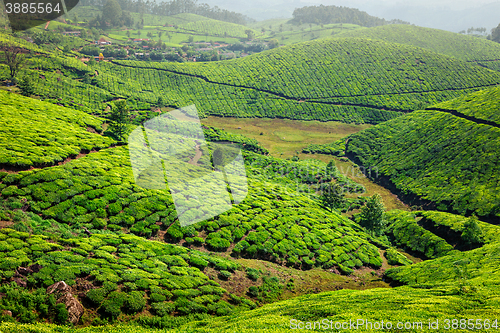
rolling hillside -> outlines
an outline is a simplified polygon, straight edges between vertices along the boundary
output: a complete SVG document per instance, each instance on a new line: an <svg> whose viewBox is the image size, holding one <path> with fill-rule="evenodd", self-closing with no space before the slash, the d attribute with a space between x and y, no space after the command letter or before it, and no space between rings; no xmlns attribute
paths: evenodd
<svg viewBox="0 0 500 333"><path fill-rule="evenodd" d="M2 125L2 143L10 143L8 153L15 151L25 167L42 163L44 168L18 172L0 172L0 292L7 296L0 298L0 310L9 309L13 319L27 323L48 319L57 322L52 316L62 311L44 289L61 280L70 286L83 307L82 323L103 324L116 321L131 321L140 312L157 321L166 316L188 317L194 314L223 315L255 307L255 302L263 303L280 298L284 282L271 275L249 270L230 257L262 260L300 270L323 269L347 275L361 269L378 270L383 261L371 238L358 225L337 213L324 210L309 192L300 194L295 188L299 185L307 189L325 174L326 163L283 161L252 152L265 152L252 140L211 128L204 128L208 140L243 142L250 190L245 200L219 216L185 228L180 227L170 193L165 190L150 190L139 187L134 181L127 146L105 148L114 141L98 134L86 132L86 125L100 130L102 120L81 112L5 92L0 111L6 125L8 117L33 126L19 127L17 131ZM236 277L246 276L246 272L254 272L243 280L247 286L276 288L276 296L252 296L247 289L229 285L232 291L220 287L220 283ZM330 173L336 181L345 183L356 192L362 189L334 169ZM97 144L102 144L101 150L71 160L79 151L77 143L89 150ZM70 157L64 164L49 166L65 157ZM190 199L190 205L203 205ZM53 159L40 162L41 157ZM87 141L75 141L74 136ZM37 143L26 142L26 137ZM45 151L40 149L50 142ZM12 112L13 104L18 114Z"/></svg>
<svg viewBox="0 0 500 333"><path fill-rule="evenodd" d="M347 332L402 332L497 331L500 314L500 267L500 156L500 73L480 65L494 61L498 49L489 42L412 26L387 26L356 31L361 37L328 38L290 45L230 61L181 63L122 60L90 62L72 51L38 47L2 33L0 38L34 50L21 74L34 82L36 98L22 97L8 79L0 92L0 332L152 333L157 332L290 332L305 322L316 322L311 329ZM280 118L376 124L363 126L339 124L350 128L349 133L330 123L297 124L323 139L329 134L333 144L306 146L304 152L333 154L305 160L297 150L308 144L294 126L283 130L271 119L265 129L257 127L246 133L247 123L212 122L228 130L190 122L194 107L168 114L172 107L193 105L204 115L245 118ZM194 34L203 37L244 38L244 27L191 14L174 15L166 22L145 13L148 31L175 31L179 38ZM113 140L110 111L118 99L132 109L123 141ZM277 158L272 146L262 147L272 134L283 139L290 154L288 159ZM163 174L153 179L152 156L140 154L153 146L153 156L161 158ZM390 196L401 209L387 211L377 194L384 185L383 200ZM227 159L235 150L242 159L238 177L229 171L238 167ZM219 189L203 177L212 174L225 178ZM180 125L160 121L175 115L185 121ZM224 143L236 148L227 153L217 149ZM8 66L1 64L0 77L8 78ZM336 187L330 202L323 189ZM215 194L230 189L229 201ZM197 192L190 182L206 186ZM252 139L240 134L253 132Z"/></svg>
<svg viewBox="0 0 500 333"><path fill-rule="evenodd" d="M0 134L0 167L11 168L24 168L34 166L50 166L67 158L76 156L81 153L108 147L116 142L110 138L98 135L96 131L101 132L104 119L99 119L78 111L63 108L49 103L37 101L11 93L0 91L0 126L2 130Z"/></svg>
<svg viewBox="0 0 500 333"><path fill-rule="evenodd" d="M423 204L433 202L438 209L456 211L462 213L475 213L498 222L500 217L500 163L499 158L500 130L496 123L484 124L480 119L497 119L498 110L495 97L498 93L497 87L443 104L459 109L465 114L477 115L478 121L446 110L439 111L431 110L417 111L403 117L387 122L350 136L345 154L365 166L377 167L380 175L379 181L387 181L410 200L418 205L418 198L424 199Z"/></svg>
<svg viewBox="0 0 500 333"><path fill-rule="evenodd" d="M183 64L137 63L117 62L128 66L160 69L201 79L209 83L264 92L278 98L313 103L354 106L383 110L404 111L414 110L441 100L446 100L456 96L464 91L497 84L500 77L498 73L422 49L399 44L353 38L347 39L323 39L322 40L297 44L218 64L209 63Z"/></svg>
<svg viewBox="0 0 500 333"><path fill-rule="evenodd" d="M188 63L184 64L130 61L118 61L99 63L93 66L85 65L74 59L68 59L57 56L50 58L37 58L32 68L37 87L36 93L44 98L62 98L64 105L83 104L82 109L93 110L104 110L107 102L117 97L126 96L135 109L148 109L161 95L167 105L180 106L195 104L202 114L223 116L284 118L306 120L336 120L349 123L379 123L399 116L404 113L422 108L500 83L500 74L482 67L415 47L378 41L353 38L349 39L327 39L302 43L264 52L236 60L209 63ZM83 83L85 75L90 75L93 80L90 84Z"/></svg>
<svg viewBox="0 0 500 333"><path fill-rule="evenodd" d="M454 33L447 31L408 25L388 25L384 26L345 32L338 36L343 37L367 38L381 40L392 43L396 43L410 45L423 48L469 62L474 62L491 69L500 71L500 44L485 39Z"/></svg>

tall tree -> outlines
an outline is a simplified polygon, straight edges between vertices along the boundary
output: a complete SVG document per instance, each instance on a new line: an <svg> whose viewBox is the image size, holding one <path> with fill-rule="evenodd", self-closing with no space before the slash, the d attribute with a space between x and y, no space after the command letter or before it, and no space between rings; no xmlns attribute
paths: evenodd
<svg viewBox="0 0 500 333"><path fill-rule="evenodd" d="M110 117L111 123L110 130L119 140L123 139L127 126L130 122L130 113L129 109L125 100L120 100L115 102L111 109L111 113Z"/></svg>
<svg viewBox="0 0 500 333"><path fill-rule="evenodd" d="M253 40L255 38L255 34L252 30L248 29L246 30L245 31L246 36L247 34L247 39L249 40Z"/></svg>
<svg viewBox="0 0 500 333"><path fill-rule="evenodd" d="M343 191L341 187L337 185L332 183L328 183L323 186L321 193L321 203L332 212L334 209L338 210L342 208L345 202L345 197L344 199Z"/></svg>
<svg viewBox="0 0 500 333"><path fill-rule="evenodd" d="M107 0L107 1L103 9L103 18L106 22L111 24L111 25L115 26L120 24L120 19L122 15L122 10L120 4L115 0Z"/></svg>
<svg viewBox="0 0 500 333"><path fill-rule="evenodd" d="M376 235L381 235L385 232L386 222L384 216L385 208L383 204L381 196L378 193L369 198L365 206L362 207L359 220L359 224Z"/></svg>
<svg viewBox="0 0 500 333"><path fill-rule="evenodd" d="M500 23L496 28L492 29L491 38L491 40L496 42L500 43Z"/></svg>
<svg viewBox="0 0 500 333"><path fill-rule="evenodd" d="M22 67L26 63L26 58L25 53L28 53L25 49L18 47L6 44L0 44L0 51L3 51L3 57L2 62L6 64L9 68L10 72L11 80L14 80L17 74Z"/></svg>
<svg viewBox="0 0 500 333"><path fill-rule="evenodd" d="M473 215L465 222L463 228L461 236L462 238L469 246L482 243L482 230L477 221L478 221L477 216Z"/></svg>

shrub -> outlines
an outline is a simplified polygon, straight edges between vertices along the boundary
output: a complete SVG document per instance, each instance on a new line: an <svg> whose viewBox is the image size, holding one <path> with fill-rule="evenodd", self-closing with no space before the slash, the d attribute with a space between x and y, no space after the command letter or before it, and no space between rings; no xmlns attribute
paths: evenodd
<svg viewBox="0 0 500 333"><path fill-rule="evenodd" d="M99 288L97 289L93 289L87 292L86 296L90 301L96 305L98 305L102 303L107 293L105 289L103 288Z"/></svg>
<svg viewBox="0 0 500 333"><path fill-rule="evenodd" d="M159 303L155 303L151 305L151 307L154 313L159 316L163 317L169 315L175 308L175 307L174 303L166 302L163 302Z"/></svg>
<svg viewBox="0 0 500 333"><path fill-rule="evenodd" d="M190 264L201 269L202 269L208 266L209 262L206 260L200 257L196 256L191 256L190 260Z"/></svg>
<svg viewBox="0 0 500 333"><path fill-rule="evenodd" d="M166 296L158 293L152 293L150 297L151 302L162 302L166 300Z"/></svg>
<svg viewBox="0 0 500 333"><path fill-rule="evenodd" d="M385 258L386 256L389 265L408 265L412 264L412 262L402 254L399 252L394 248L388 248L385 253Z"/></svg>
<svg viewBox="0 0 500 333"><path fill-rule="evenodd" d="M221 270L223 271L220 271L218 275L220 279L224 280L228 280L231 276L231 272L225 270Z"/></svg>
<svg viewBox="0 0 500 333"><path fill-rule="evenodd" d="M121 292L115 291L114 291L109 294L108 299L105 300L102 304L102 309L106 315L112 318L112 319L116 319L121 313L121 308L128 299L126 294Z"/></svg>
<svg viewBox="0 0 500 333"><path fill-rule="evenodd" d="M229 240L222 238L216 237L205 240L208 246L215 251L225 251L231 244Z"/></svg>
<svg viewBox="0 0 500 333"><path fill-rule="evenodd" d="M61 303L60 303L56 305L55 310L55 314L54 321L58 324L65 324L68 320L68 311L66 308L65 304Z"/></svg>
<svg viewBox="0 0 500 333"><path fill-rule="evenodd" d="M259 270L252 268L247 268L246 273L247 273L247 277L252 280L255 281L260 277Z"/></svg>
<svg viewBox="0 0 500 333"><path fill-rule="evenodd" d="M258 297L260 293L259 288L255 286L252 286L248 288L247 294L251 297L256 298Z"/></svg>
<svg viewBox="0 0 500 333"><path fill-rule="evenodd" d="M142 311L146 304L146 300L144 299L144 295L142 292L136 291L132 291L132 292L128 294L125 304L127 311L134 313Z"/></svg>

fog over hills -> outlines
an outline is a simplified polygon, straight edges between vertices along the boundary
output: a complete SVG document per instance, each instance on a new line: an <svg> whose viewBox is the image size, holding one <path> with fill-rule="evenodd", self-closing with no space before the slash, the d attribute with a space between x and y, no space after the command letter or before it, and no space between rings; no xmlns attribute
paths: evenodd
<svg viewBox="0 0 500 333"><path fill-rule="evenodd" d="M360 0L349 1L345 0L326 0L320 1L294 0L290 1L278 0L254 0L250 1L236 0L206 0L200 2L205 2L212 6L217 6L242 13L257 20L262 20L281 17L286 18L291 17L295 8L313 5L332 5L352 7L365 11L372 15L378 16L389 20L394 19L400 19L421 26L442 29L456 32L473 27L485 27L489 31L498 25L500 8L500 2L491 0L459 1L444 0L432 1L428 0L406 1L388 0L384 1Z"/></svg>

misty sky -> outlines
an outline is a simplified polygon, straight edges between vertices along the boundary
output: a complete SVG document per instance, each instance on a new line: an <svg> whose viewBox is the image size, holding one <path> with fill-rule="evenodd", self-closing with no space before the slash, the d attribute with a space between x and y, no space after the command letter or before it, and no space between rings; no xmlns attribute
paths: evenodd
<svg viewBox="0 0 500 333"><path fill-rule="evenodd" d="M500 0L494 0L365 0L198 0L206 3L242 13L256 20L262 20L274 18L291 18L294 8L318 4L343 6L357 8L369 14L387 19L401 19L420 26L442 29L456 32L473 27L485 27L489 31L500 23Z"/></svg>

